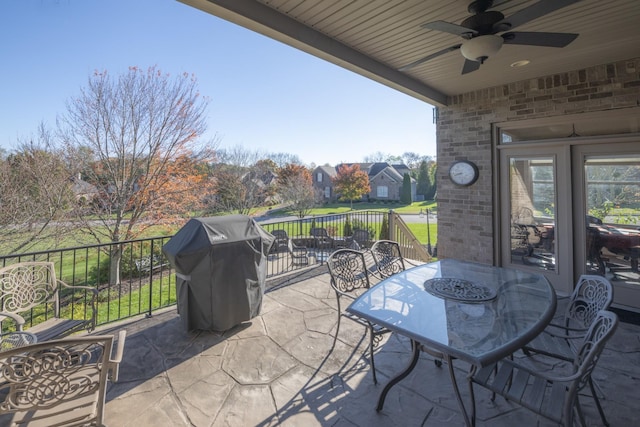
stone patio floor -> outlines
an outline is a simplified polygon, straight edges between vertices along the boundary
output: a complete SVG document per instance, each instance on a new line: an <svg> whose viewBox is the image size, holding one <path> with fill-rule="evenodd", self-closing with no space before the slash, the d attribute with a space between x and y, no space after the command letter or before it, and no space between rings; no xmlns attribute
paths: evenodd
<svg viewBox="0 0 640 427"><path fill-rule="evenodd" d="M378 346L375 358L379 384L373 384L368 358L366 330L344 318L335 348L331 349L337 320L335 296L330 286L326 267L321 266L265 292L261 315L226 332L184 331L175 307L156 313L150 318L140 318L101 328L96 334L114 333L122 328L127 330L124 359L121 365L119 381L108 388L105 421L109 427L178 426L390 426L463 426L464 422L456 400L446 366L438 369L429 355L423 355L416 369L389 392L383 411L377 413L375 408L381 388L410 360L409 341L392 333ZM621 322L614 337L608 344L593 376L605 398L602 402L611 426L639 426L640 326ZM476 388L478 426L550 426L555 425L499 397L492 403L489 391ZM581 402L590 426L602 425L591 396L583 396ZM465 376L469 366L460 361L455 365L464 400L469 401Z"/></svg>

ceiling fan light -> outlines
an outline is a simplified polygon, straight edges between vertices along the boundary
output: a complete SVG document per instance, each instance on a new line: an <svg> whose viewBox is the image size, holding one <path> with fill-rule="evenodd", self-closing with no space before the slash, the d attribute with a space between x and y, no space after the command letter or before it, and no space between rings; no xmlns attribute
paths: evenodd
<svg viewBox="0 0 640 427"><path fill-rule="evenodd" d="M482 63L489 57L496 54L500 49L504 41L502 37L495 35L484 35L482 36L478 36L464 42L460 49L463 56L467 59Z"/></svg>

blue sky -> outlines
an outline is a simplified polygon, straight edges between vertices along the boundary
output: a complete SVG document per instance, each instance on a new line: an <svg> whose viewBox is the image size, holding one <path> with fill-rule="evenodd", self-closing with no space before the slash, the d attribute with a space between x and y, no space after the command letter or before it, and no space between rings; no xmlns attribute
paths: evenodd
<svg viewBox="0 0 640 427"><path fill-rule="evenodd" d="M65 102L77 94L94 70L106 70L112 74L124 73L129 66L149 67L155 65L164 72L177 73L188 72L197 75L200 92L209 98L207 138L219 137L221 147L243 146L248 149L297 154L305 164L317 164L361 161L363 157L379 151L396 155L409 151L435 156L435 127L432 123L432 106L283 44L173 0L1 0L0 5L0 58L0 147L11 150L19 139L34 134L40 121L53 127L57 116L65 111Z"/></svg>

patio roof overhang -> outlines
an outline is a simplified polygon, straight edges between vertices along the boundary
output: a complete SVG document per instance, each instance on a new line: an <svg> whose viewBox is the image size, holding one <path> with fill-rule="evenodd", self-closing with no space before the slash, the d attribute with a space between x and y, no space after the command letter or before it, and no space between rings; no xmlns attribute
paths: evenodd
<svg viewBox="0 0 640 427"><path fill-rule="evenodd" d="M342 0L178 0L184 3L292 46L434 105L447 105L450 96L505 84L633 58L640 57L640 3L636 0L582 0L568 5L517 27L515 31L577 33L577 39L564 48L512 45L506 44L475 71L462 75L463 58L458 48L404 71L399 69L427 56L464 42L459 36L447 32L425 29L420 25L435 21L444 21L458 24L471 15L467 8L471 0L384 0L376 1ZM540 0L494 0L491 9L503 13L506 18ZM511 66L519 61L529 61L528 65L519 67Z"/></svg>

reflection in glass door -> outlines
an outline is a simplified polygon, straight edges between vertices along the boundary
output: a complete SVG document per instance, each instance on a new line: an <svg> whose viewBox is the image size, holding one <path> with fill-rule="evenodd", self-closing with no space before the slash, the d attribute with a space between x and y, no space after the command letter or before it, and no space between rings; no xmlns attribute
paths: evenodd
<svg viewBox="0 0 640 427"><path fill-rule="evenodd" d="M623 153L619 155L610 155L612 147L608 146L606 154L590 154L585 151L598 151L591 147L583 150L584 207L586 215L585 252L585 269L586 273L605 275L614 285L615 303L636 309L640 308L640 272L638 266L640 255L640 153Z"/></svg>
<svg viewBox="0 0 640 427"><path fill-rule="evenodd" d="M525 265L536 269L556 271L556 252L555 241L556 219L556 184L554 164L554 157L510 157L509 162L510 235L510 264Z"/></svg>

